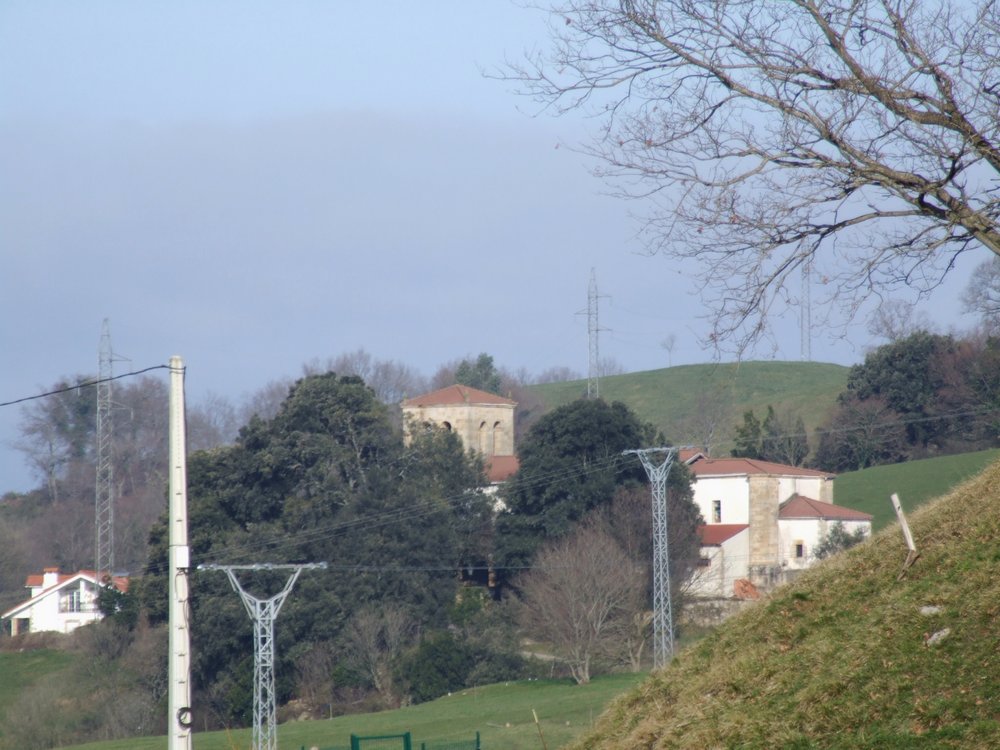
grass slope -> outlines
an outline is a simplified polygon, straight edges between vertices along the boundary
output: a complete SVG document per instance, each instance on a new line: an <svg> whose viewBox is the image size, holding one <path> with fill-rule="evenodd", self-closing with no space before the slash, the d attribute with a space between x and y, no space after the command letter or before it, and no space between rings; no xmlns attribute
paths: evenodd
<svg viewBox="0 0 1000 750"><path fill-rule="evenodd" d="M597 678L589 685L577 686L566 680L547 680L515 682L470 689L423 704L381 713L338 717L331 720L286 723L278 728L279 750L297 750L301 747L350 747L350 733L368 736L411 732L416 748L420 742L470 740L479 730L483 747L495 750L536 750L542 746L538 729L534 723L532 709L537 712L542 732L549 748L561 747L587 730L610 700L636 685L644 675L627 674ZM195 733L194 750L246 750L250 744L249 729L230 732ZM74 746L76 750L160 750L165 744L164 737L147 737Z"/></svg>
<svg viewBox="0 0 1000 750"><path fill-rule="evenodd" d="M23 652L0 652L0 719L15 705L19 696L26 688L52 673L68 669L73 660L73 656L67 652L49 649L41 649ZM4 734L2 721L0 721L0 739Z"/></svg>
<svg viewBox="0 0 1000 750"><path fill-rule="evenodd" d="M908 516L921 556L900 582L897 578L906 550L898 527L888 527L867 542L808 571L798 581L728 622L679 656L674 663L613 704L594 730L572 746L578 750L758 748L900 749L1000 747L1000 576L995 575L1000 563L1000 461L944 497L923 506ZM948 633L938 644L929 643L931 634Z"/></svg>
<svg viewBox="0 0 1000 750"><path fill-rule="evenodd" d="M694 443L701 438L692 427L700 413L710 409L718 415L718 405L725 407L725 416L721 419L720 432L728 437L747 409L753 409L762 420L770 403L780 410L789 409L802 416L809 434L824 422L835 404L837 395L845 389L849 368L826 363L757 361L728 364L689 365L608 377L600 379L600 394L607 401L623 401L643 419L657 425L668 439L676 443ZM549 409L571 402L586 393L586 380L537 385L530 388ZM731 446L718 444L716 453L727 452Z"/></svg>
<svg viewBox="0 0 1000 750"><path fill-rule="evenodd" d="M939 457L897 464L874 467L859 471L839 474L835 482L835 503L873 514L873 530L877 531L896 520L890 501L891 494L898 493L904 509L907 513L929 500L947 492L957 485L978 473L1000 457L1000 448L982 451Z"/></svg>

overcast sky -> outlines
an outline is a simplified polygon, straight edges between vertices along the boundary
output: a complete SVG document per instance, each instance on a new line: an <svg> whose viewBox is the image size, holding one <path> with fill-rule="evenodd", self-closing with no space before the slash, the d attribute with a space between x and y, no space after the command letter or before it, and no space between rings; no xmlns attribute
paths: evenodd
<svg viewBox="0 0 1000 750"><path fill-rule="evenodd" d="M545 17L506 0L382 0L376 3L317 0L133 2L6 0L0 4L0 352L0 403L43 391L63 376L97 373L102 319L109 318L118 373L164 363L176 353L185 359L189 399L216 393L238 400L273 379L301 374L301 364L362 347L378 358L399 360L430 376L441 363L488 351L500 366L537 373L557 365L586 373L588 358L586 307L591 268L600 292L601 353L634 372L712 359L693 282L674 261L646 255L636 236L641 207L612 198L574 147L595 124L580 117L533 117L534 105L483 73L546 43ZM36 484L9 443L17 435L20 407L1 407L0 412L0 491L28 489ZM813 341L813 359L848 364L861 360L868 342L860 325L846 339ZM788 313L759 358L801 359L798 319ZM955 300L960 278L929 308L940 325L961 324ZM677 341L669 353L661 344L672 333Z"/></svg>

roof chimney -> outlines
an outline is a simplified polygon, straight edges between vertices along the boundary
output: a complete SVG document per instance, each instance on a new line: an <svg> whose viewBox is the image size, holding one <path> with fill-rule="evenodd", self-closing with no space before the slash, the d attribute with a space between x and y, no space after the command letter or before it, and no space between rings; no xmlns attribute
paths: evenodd
<svg viewBox="0 0 1000 750"><path fill-rule="evenodd" d="M43 579L42 584L44 588L56 585L59 581L59 567L43 568Z"/></svg>

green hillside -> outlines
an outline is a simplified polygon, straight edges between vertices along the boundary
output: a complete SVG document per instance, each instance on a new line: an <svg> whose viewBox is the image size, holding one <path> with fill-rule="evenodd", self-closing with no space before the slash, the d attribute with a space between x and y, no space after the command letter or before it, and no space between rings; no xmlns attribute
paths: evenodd
<svg viewBox="0 0 1000 750"><path fill-rule="evenodd" d="M835 404L837 395L845 389L849 368L840 365L810 362L753 361L740 363L688 365L602 378L599 383L600 394L605 400L624 402L643 418L659 427L667 438L676 444L701 444L705 419L716 419L724 440L728 440L734 426L742 421L743 411L753 409L762 419L769 404L801 415L811 436L813 430L824 422ZM586 380L537 385L529 389L541 399L546 408L553 408L570 402L586 393ZM722 453L732 446L717 441L714 452Z"/></svg>
<svg viewBox="0 0 1000 750"><path fill-rule="evenodd" d="M873 514L873 528L876 532L896 519L889 498L894 493L899 495L904 510L908 512L929 500L944 494L963 481L975 475L1000 457L1000 448L975 452L945 456L897 464L880 466L839 475L835 482L835 503Z"/></svg>
<svg viewBox="0 0 1000 750"><path fill-rule="evenodd" d="M888 527L867 542L808 571L792 585L731 620L676 659L674 663L613 704L594 731L572 746L578 750L606 750L738 748L857 748L911 750L915 748L987 748L1000 746L1000 618L1000 578L996 574L1000 556L1000 461L945 496L926 504L908 516L921 556L901 581L896 579L907 551L897 526Z"/></svg>

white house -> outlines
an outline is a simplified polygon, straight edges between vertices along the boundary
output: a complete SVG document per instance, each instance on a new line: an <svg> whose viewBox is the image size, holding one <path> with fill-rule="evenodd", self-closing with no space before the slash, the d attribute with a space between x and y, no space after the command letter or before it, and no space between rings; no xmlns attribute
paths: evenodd
<svg viewBox="0 0 1000 750"><path fill-rule="evenodd" d="M863 512L830 503L821 502L799 495L795 495L783 502L779 509L778 520L780 539L779 545L781 565L789 570L800 570L809 567L815 560L814 550L826 539L833 524L841 523L848 534L853 534L860 530L866 535L870 535L872 516Z"/></svg>
<svg viewBox="0 0 1000 750"><path fill-rule="evenodd" d="M833 504L834 475L826 472L746 458L711 458L697 452L686 452L680 456L693 475L693 497L707 525L701 532L701 560L689 588L697 596L716 598L757 596L758 590L766 590L789 579L795 572L806 568L815 562L814 549L826 538L833 523L842 522L849 533L860 528L871 534L871 515Z"/></svg>
<svg viewBox="0 0 1000 750"><path fill-rule="evenodd" d="M739 581L747 577L747 563L749 552L749 524L716 524L699 526L698 530L701 554L699 562L688 584L687 593L700 598L721 599L733 597Z"/></svg>
<svg viewBox="0 0 1000 750"><path fill-rule="evenodd" d="M68 633L85 624L99 620L103 617L97 606L97 598L100 586L95 571L82 570L72 574L61 574L58 568L45 568L42 574L29 575L24 586L30 590L30 598L0 615L0 619L10 622L11 635L33 632L52 631ZM112 583L120 591L128 591L128 577L114 577Z"/></svg>

